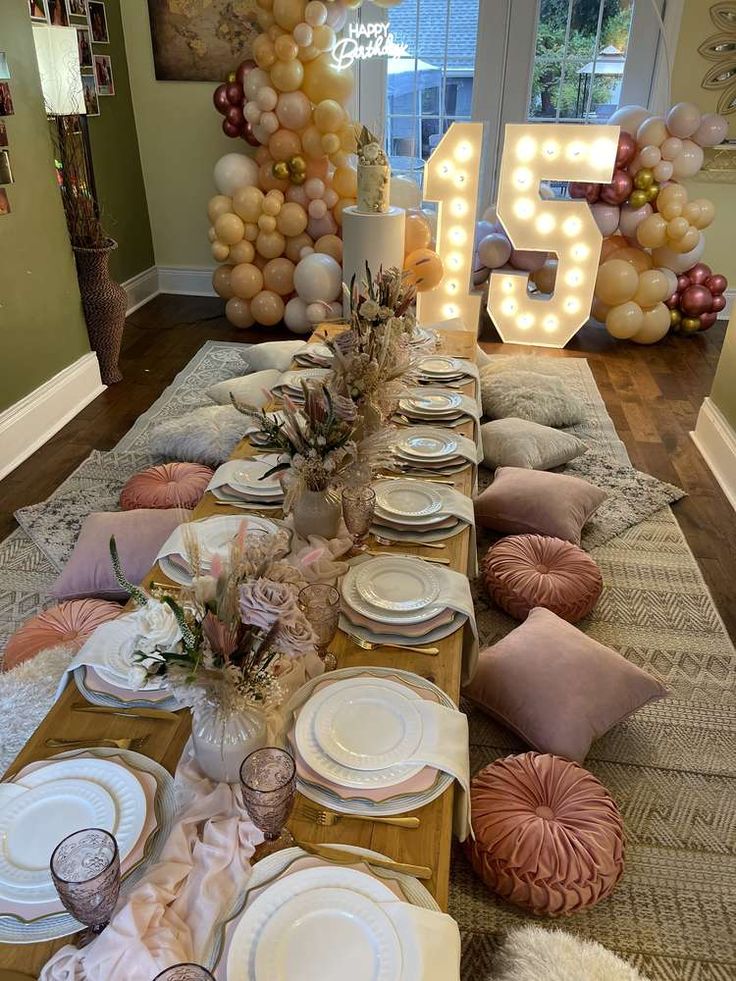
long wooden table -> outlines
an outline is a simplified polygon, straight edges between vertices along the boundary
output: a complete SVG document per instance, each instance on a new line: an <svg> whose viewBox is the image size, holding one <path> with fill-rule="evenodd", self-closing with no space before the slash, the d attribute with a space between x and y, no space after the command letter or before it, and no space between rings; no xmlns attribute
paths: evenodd
<svg viewBox="0 0 736 981"><path fill-rule="evenodd" d="M403 862L431 866L434 875L425 884L444 910L447 906L453 819L454 789L451 785L441 797L412 813L420 818L420 828L410 830L344 818L332 827L322 827L299 816L301 800L299 796L289 825L296 839L308 843L330 842L368 847ZM191 730L190 712L185 709L165 719L132 718L117 710L104 714L86 714L75 710L87 704L72 681L7 771L6 779L33 761L52 757L63 750L48 748L45 740L62 738L87 740L91 747L104 738L148 737L140 751L174 772ZM369 652L360 649L341 631L331 646L339 666L377 665L411 671L434 682L457 702L460 689L463 631L458 631L436 645L440 654L433 656L386 649ZM1 969L14 969L36 975L54 952L74 938L24 945L0 944L0 981L4 981ZM385 550L389 553L399 552L429 558L440 556L450 559L450 568L466 574L470 541L470 530L466 530L445 542L444 552L402 544ZM446 354L475 360L476 335L468 331L443 332L440 350ZM219 505L209 492L193 512L196 519L231 513L246 516L245 510ZM468 496L472 493L473 468L469 466L450 478L457 489ZM237 447L232 458L246 459L260 451L254 450L246 438ZM142 584L169 581L156 565ZM452 431L473 438L472 422ZM370 548L383 548L372 541ZM472 383L465 390L472 392Z"/></svg>

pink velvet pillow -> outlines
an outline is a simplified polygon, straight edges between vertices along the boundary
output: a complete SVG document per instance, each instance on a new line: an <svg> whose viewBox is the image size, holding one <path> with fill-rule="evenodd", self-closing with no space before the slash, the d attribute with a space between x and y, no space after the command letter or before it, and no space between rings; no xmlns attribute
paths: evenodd
<svg viewBox="0 0 736 981"><path fill-rule="evenodd" d="M141 509L134 511L90 514L85 520L72 555L52 591L52 595L62 600L92 596L114 599L127 599L127 593L121 589L115 578L109 551L110 539L114 534L124 574L132 583L139 583L149 571L159 550L173 530L190 516L190 511L178 509Z"/></svg>
<svg viewBox="0 0 736 981"><path fill-rule="evenodd" d="M131 477L123 487L120 497L120 504L123 510L130 510L144 508L159 508L163 509L176 507L193 508L199 503L214 472L211 468L196 463L180 462L173 462L151 467Z"/></svg>
<svg viewBox="0 0 736 981"><path fill-rule="evenodd" d="M586 616L595 605L602 590L603 582L600 570L594 560L579 547L561 539L532 535L506 537L490 548L483 561L483 575L486 588L493 601L508 614L523 621L534 607L544 607L573 624Z"/></svg>
<svg viewBox="0 0 736 981"><path fill-rule="evenodd" d="M537 915L560 916L591 907L611 893L622 874L624 865L624 825L618 807L599 780L576 764L551 755L531 753L499 759L476 774L471 783L472 823L476 838L466 841L466 851L476 873L489 888L505 899Z"/></svg>
<svg viewBox="0 0 736 981"><path fill-rule="evenodd" d="M493 483L474 500L476 522L482 526L506 534L534 533L566 540L579 545L583 526L607 496L605 491L582 479L566 475L522 468L502 467L496 470Z"/></svg>
<svg viewBox="0 0 736 981"><path fill-rule="evenodd" d="M62 603L46 610L28 621L15 632L8 641L4 655L3 670L9 670L21 663L30 659L43 650L63 644L80 648L88 636L101 624L118 617L123 608L117 603L93 599L81 599Z"/></svg>
<svg viewBox="0 0 736 981"><path fill-rule="evenodd" d="M528 616L526 621L497 643L481 652L476 674L462 693L537 750L583 762L593 741L649 702L666 696L667 691L660 682L611 649L596 641L546 609L536 607Z"/></svg>

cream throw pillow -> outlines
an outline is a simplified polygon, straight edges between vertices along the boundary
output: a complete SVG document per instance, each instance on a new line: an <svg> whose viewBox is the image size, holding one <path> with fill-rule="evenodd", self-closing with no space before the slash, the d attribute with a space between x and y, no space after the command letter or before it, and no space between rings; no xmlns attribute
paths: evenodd
<svg viewBox="0 0 736 981"><path fill-rule="evenodd" d="M511 417L488 422L481 425L481 433L485 466L493 469L506 466L538 470L549 470L563 465L586 452L587 446L576 437L547 426L521 419Z"/></svg>

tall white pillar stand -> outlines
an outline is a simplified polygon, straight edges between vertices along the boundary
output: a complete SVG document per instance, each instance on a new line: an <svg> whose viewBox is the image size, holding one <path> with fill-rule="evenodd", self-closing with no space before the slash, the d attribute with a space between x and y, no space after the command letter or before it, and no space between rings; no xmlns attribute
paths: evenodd
<svg viewBox="0 0 736 981"><path fill-rule="evenodd" d="M364 213L359 211L355 205L343 210L343 279L348 288L354 274L358 284L365 280L367 262L373 276L377 275L379 268L403 267L404 253L405 210L392 206L385 213ZM344 299L344 314L349 315L349 302Z"/></svg>

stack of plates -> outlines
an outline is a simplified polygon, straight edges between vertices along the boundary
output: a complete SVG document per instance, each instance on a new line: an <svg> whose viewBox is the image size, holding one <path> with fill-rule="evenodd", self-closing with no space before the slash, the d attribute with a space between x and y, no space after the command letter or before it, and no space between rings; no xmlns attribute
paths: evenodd
<svg viewBox="0 0 736 981"><path fill-rule="evenodd" d="M430 682L412 673L382 668L352 668L337 671L307 684L297 695L296 722L289 735L296 763L299 791L321 805L341 813L381 816L403 813L421 807L441 794L452 781L451 775L419 763L406 762L419 745L423 735L422 717L416 709L417 701L423 699L454 707L448 696Z"/></svg>
<svg viewBox="0 0 736 981"><path fill-rule="evenodd" d="M312 366L329 368L332 364L334 355L331 349L325 344L310 344L295 357L295 363L303 367L308 367Z"/></svg>
<svg viewBox="0 0 736 981"><path fill-rule="evenodd" d="M341 624L345 632L355 634L369 641L421 646L433 643L450 635L463 626L468 619L465 615L449 608L442 601L442 571L418 558L385 555L376 557L349 569L341 582L342 604Z"/></svg>
<svg viewBox="0 0 736 981"><path fill-rule="evenodd" d="M437 387L424 387L410 390L399 400L399 408L402 413L413 421L429 420L434 421L440 421L444 424L450 424L462 419L465 415L462 406L462 397L460 393L450 390Z"/></svg>
<svg viewBox="0 0 736 981"><path fill-rule="evenodd" d="M417 365L421 382L430 384L449 383L459 381L466 376L466 371L461 359L446 356L432 355L419 360Z"/></svg>
<svg viewBox="0 0 736 981"><path fill-rule="evenodd" d="M230 461L216 472L213 482L218 482L221 477L227 481L211 488L212 493L218 501L236 505L254 505L264 508L282 508L284 493L280 478L280 472L265 476L278 464L279 458L278 454L271 454L259 460L244 460Z"/></svg>
<svg viewBox="0 0 736 981"><path fill-rule="evenodd" d="M249 436L249 441L253 446L260 447L268 447L270 444L270 439L259 431L253 431L258 428L256 423L252 423L246 431L245 435ZM285 421L285 415L283 411L276 411L267 413L270 420L275 422L282 423Z"/></svg>
<svg viewBox="0 0 736 981"><path fill-rule="evenodd" d="M410 339L411 345L416 348L421 348L425 347L433 349L437 343L438 339L438 333L432 329L416 326Z"/></svg>
<svg viewBox="0 0 736 981"><path fill-rule="evenodd" d="M64 837L82 828L99 827L112 832L119 847L123 882L132 885L157 858L171 829L175 811L173 781L162 767L143 756L125 751L85 750L28 766L10 782L0 784L0 942L27 943L66 936L80 929L80 925L64 910L52 882L49 867L52 851Z"/></svg>
<svg viewBox="0 0 736 981"><path fill-rule="evenodd" d="M265 536L277 532L277 526L269 520L256 516L223 515L192 522L186 525L188 532L197 536L202 570L207 572L215 555L225 557L232 542L245 526L247 536ZM186 554L185 541L182 532L183 526L179 526L169 538L160 551L157 560L163 573L174 582L184 586L192 585L192 572Z"/></svg>
<svg viewBox="0 0 736 981"><path fill-rule="evenodd" d="M451 474L461 470L468 466L468 460L458 453L459 441L452 433L444 430L418 426L399 432L393 447L393 454L397 465L400 469L414 471L432 470L442 474Z"/></svg>
<svg viewBox="0 0 736 981"><path fill-rule="evenodd" d="M283 374L278 384L272 390L272 394L278 398L288 397L297 404L303 404L304 396L302 382L318 382L324 379L330 373L329 368L313 367L289 371Z"/></svg>
<svg viewBox="0 0 736 981"><path fill-rule="evenodd" d="M376 503L372 530L374 534L398 540L407 539L416 539L417 535L428 541L440 540L458 534L465 524L458 517L445 511L444 500L440 489L432 482L396 479L376 482L373 486L376 494Z"/></svg>

